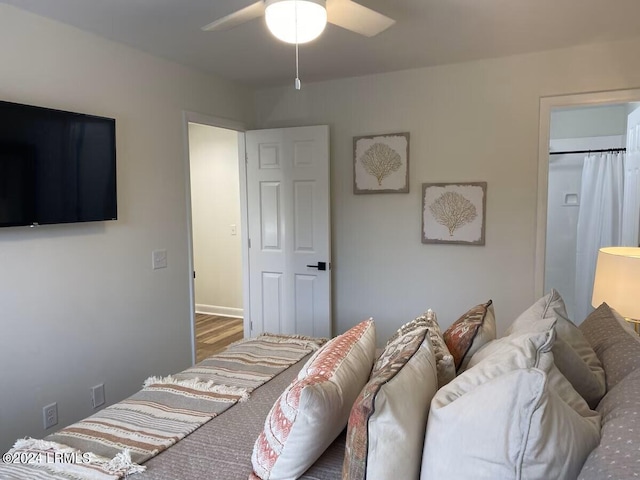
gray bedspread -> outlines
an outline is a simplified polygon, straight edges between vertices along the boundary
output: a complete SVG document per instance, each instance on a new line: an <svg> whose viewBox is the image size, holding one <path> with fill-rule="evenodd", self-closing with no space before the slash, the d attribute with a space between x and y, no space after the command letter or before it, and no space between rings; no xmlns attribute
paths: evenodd
<svg viewBox="0 0 640 480"><path fill-rule="evenodd" d="M145 463L148 471L129 477L134 480L246 480L252 471L251 464L251 455L254 443L264 425L265 418L274 402L303 366L308 357L306 357L253 392L248 402L239 403L204 425L176 444ZM345 443L344 431L316 463L301 478L309 480L337 480L341 478L341 474Z"/></svg>

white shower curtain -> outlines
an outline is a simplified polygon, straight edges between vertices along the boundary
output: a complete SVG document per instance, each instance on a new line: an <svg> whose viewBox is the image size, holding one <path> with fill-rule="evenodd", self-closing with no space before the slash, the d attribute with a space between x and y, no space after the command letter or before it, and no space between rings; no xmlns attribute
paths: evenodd
<svg viewBox="0 0 640 480"><path fill-rule="evenodd" d="M574 320L581 323L591 311L591 301L598 248L609 246L617 246L621 244L624 179L624 153L605 153L587 156L584 161L577 229L575 300L576 308Z"/></svg>

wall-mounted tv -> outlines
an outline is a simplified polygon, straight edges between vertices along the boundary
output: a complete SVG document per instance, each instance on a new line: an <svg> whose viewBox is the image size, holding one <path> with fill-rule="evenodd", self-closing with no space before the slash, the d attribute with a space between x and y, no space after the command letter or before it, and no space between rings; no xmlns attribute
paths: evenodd
<svg viewBox="0 0 640 480"><path fill-rule="evenodd" d="M115 119L113 119L0 101L0 227L23 226L113 220L117 218Z"/></svg>

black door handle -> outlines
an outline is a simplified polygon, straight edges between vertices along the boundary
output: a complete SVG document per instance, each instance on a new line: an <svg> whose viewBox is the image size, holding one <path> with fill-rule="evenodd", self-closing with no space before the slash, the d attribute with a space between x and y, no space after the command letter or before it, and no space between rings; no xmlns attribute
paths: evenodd
<svg viewBox="0 0 640 480"><path fill-rule="evenodd" d="M320 271L325 271L327 270L327 266L326 262L318 262L317 265L307 265L308 268L315 268L319 270Z"/></svg>

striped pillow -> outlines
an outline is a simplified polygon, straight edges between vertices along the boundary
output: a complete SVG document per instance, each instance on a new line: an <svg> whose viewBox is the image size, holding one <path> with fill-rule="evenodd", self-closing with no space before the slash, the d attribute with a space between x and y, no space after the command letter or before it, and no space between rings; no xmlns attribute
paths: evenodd
<svg viewBox="0 0 640 480"><path fill-rule="evenodd" d="M331 340L314 355L303 368L298 376L279 397L266 418L264 428L255 443L252 458L254 473L253 477L265 480L290 479L298 478L315 462L346 426L352 405L368 379L375 356L375 324L370 319L359 324L343 334Z"/></svg>

